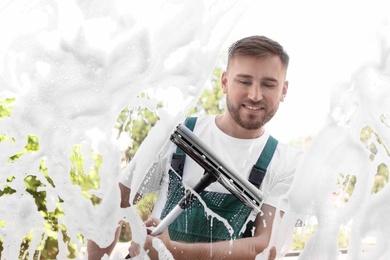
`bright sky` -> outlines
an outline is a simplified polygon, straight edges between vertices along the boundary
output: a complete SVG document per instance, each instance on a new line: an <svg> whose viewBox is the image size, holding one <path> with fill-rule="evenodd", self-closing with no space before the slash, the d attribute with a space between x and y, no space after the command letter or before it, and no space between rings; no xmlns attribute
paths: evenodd
<svg viewBox="0 0 390 260"><path fill-rule="evenodd" d="M369 59L377 58L379 45L377 37L381 32L385 33L384 27L389 23L388 4L384 1L317 1L301 0L289 1L277 0L275 1L254 1L232 32L228 43L245 36L256 34L263 34L281 43L290 55L290 65L288 74L289 86L289 92L285 102L281 104L277 115L269 125L269 130L279 139L287 142L293 139L316 134L325 122L329 108L331 90L344 80L349 80L352 72Z"/></svg>

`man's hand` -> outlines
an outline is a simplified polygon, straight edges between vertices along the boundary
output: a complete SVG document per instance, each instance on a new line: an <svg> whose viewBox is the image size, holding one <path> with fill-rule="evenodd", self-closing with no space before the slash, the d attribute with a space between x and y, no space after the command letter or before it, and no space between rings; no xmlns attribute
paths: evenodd
<svg viewBox="0 0 390 260"><path fill-rule="evenodd" d="M254 259L259 254L263 252L269 245L274 217L276 212L275 208L266 204L263 204L261 209L263 213L258 215L255 221L255 228L254 236L235 240L233 242L228 240L216 242L211 245L208 243L187 243L172 241L170 238L168 230L157 236L148 235L144 247L151 259L159 259L158 254L160 248L153 247L152 240L157 238L161 240L175 259L221 259ZM160 220L154 218L146 221L145 224L148 229L148 234L152 233L152 227L155 227L159 224ZM267 252L269 259L274 259L276 255L276 250L273 248ZM135 253L137 249L135 245L132 249Z"/></svg>
<svg viewBox="0 0 390 260"><path fill-rule="evenodd" d="M147 228L147 233L148 233L144 246L144 250L147 252L150 259L159 259L158 255L158 251L153 245L153 239L160 239L168 250L170 250L171 241L168 230L167 229L162 233L156 236L149 235L152 233L154 227L156 227L160 222L160 220L156 218L151 218L146 221L145 220L145 225ZM134 242L133 241L128 249L129 254L132 258L135 257L141 253L141 249L140 245Z"/></svg>
<svg viewBox="0 0 390 260"><path fill-rule="evenodd" d="M132 241L129 246L128 250L130 257L126 257L126 259L133 258L137 256L141 253L141 249L140 245Z"/></svg>
<svg viewBox="0 0 390 260"><path fill-rule="evenodd" d="M90 240L87 241L87 245L88 259L94 260L96 259L100 259L105 255L110 255L114 249L115 246L119 238L120 234L121 226L120 228L121 223L121 221L115 233L115 237L113 241L108 247L104 248L100 248L94 241Z"/></svg>

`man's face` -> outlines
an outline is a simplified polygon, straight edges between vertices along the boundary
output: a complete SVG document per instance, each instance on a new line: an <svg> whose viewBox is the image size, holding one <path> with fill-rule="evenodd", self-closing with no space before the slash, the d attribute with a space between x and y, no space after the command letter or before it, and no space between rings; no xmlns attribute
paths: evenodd
<svg viewBox="0 0 390 260"><path fill-rule="evenodd" d="M273 117L277 110L280 102L283 100L287 92L288 83L285 79L286 73L286 69L278 56L270 56L262 58L255 58L248 56L235 56L230 60L228 70L222 74L222 87L223 91L226 95L227 108L233 120L241 127L248 130L256 130L261 128Z"/></svg>

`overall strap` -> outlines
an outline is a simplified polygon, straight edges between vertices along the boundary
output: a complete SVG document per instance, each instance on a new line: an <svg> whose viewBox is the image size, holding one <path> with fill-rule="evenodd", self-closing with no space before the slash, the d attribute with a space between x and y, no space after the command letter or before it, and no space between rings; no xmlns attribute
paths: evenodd
<svg viewBox="0 0 390 260"><path fill-rule="evenodd" d="M180 176L182 177L183 173L184 166L186 155L182 149L178 147L177 146L176 151L172 156L171 166L176 173ZM185 120L184 124L189 130L193 131L194 128L197 120L197 117L189 117Z"/></svg>
<svg viewBox="0 0 390 260"><path fill-rule="evenodd" d="M249 180L252 184L258 188L260 188L262 182L264 178L269 164L272 158L278 144L277 140L271 136L269 136L269 137L264 148L259 157L256 163L253 167L250 174L249 179ZM253 221L249 221L247 225L246 230L243 235L243 237L251 237L253 236L252 232L254 224L254 222Z"/></svg>
<svg viewBox="0 0 390 260"><path fill-rule="evenodd" d="M274 137L270 136L269 137L265 146L256 163L253 167L250 174L249 179L250 182L258 188L260 188L260 186L263 180L267 170L267 168L272 158L278 144L278 142Z"/></svg>

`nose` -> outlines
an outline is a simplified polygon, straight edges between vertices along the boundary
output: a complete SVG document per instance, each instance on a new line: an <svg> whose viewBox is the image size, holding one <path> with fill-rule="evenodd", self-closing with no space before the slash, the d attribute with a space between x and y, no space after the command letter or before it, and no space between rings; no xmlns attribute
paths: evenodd
<svg viewBox="0 0 390 260"><path fill-rule="evenodd" d="M262 90L261 89L259 85L255 84L251 86L248 91L248 98L255 102L262 100L263 96Z"/></svg>

